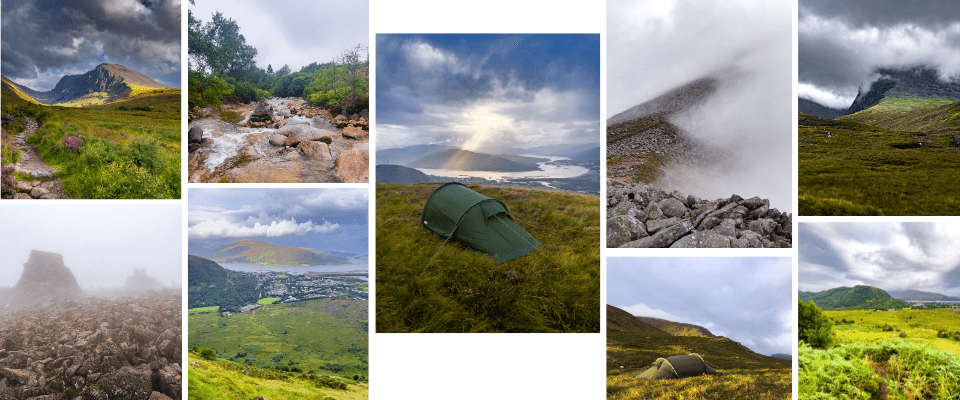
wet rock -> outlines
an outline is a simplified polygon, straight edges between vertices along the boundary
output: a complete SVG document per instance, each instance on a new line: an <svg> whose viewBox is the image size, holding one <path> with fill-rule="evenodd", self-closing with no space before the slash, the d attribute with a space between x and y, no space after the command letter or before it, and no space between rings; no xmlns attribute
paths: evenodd
<svg viewBox="0 0 960 400"><path fill-rule="evenodd" d="M188 143L194 143L198 144L201 143L203 136L203 129L198 126L194 126L189 129L188 134Z"/></svg>
<svg viewBox="0 0 960 400"><path fill-rule="evenodd" d="M318 141L307 141L299 144L300 151L311 160L324 162L330 160L332 157L329 146L325 143Z"/></svg>
<svg viewBox="0 0 960 400"><path fill-rule="evenodd" d="M268 141L271 145L275 146L282 147L286 145L287 137L281 134L276 133L270 136Z"/></svg>
<svg viewBox="0 0 960 400"><path fill-rule="evenodd" d="M350 139L362 139L366 138L370 135L360 127L356 127L351 125L343 128L343 136Z"/></svg>
<svg viewBox="0 0 960 400"><path fill-rule="evenodd" d="M281 128L276 131L275 135L281 135L286 137L285 146L297 146L299 143L309 141L317 141L326 136L328 140L331 134L327 131L312 127L308 125L299 124L297 125L288 125Z"/></svg>

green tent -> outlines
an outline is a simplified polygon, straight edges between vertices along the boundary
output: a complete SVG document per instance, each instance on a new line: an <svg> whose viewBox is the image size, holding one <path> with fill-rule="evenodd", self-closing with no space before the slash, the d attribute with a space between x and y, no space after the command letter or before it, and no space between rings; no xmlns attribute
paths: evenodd
<svg viewBox="0 0 960 400"><path fill-rule="evenodd" d="M478 250L491 254L498 264L523 256L543 244L528 233L512 219L505 204L498 200L487 197L470 189L460 183L452 182L440 186L427 199L421 218L423 225L444 238L452 237L463 241Z"/></svg>
<svg viewBox="0 0 960 400"><path fill-rule="evenodd" d="M717 372L697 354L691 354L668 357L667 359L659 358L655 361L646 369L636 376L636 379L645 380L672 379L677 379L708 374L717 376Z"/></svg>

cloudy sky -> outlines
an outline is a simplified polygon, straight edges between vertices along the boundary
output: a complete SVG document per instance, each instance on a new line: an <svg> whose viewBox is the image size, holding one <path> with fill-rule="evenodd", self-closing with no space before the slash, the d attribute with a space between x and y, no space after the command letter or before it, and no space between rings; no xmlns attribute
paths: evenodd
<svg viewBox="0 0 960 400"><path fill-rule="evenodd" d="M799 290L816 292L843 286L870 285L889 291L914 290L928 291L954 296L960 296L960 251L957 246L960 241L960 226L956 223L800 223L798 228L799 242Z"/></svg>
<svg viewBox="0 0 960 400"><path fill-rule="evenodd" d="M875 78L875 70L880 67L908 67L924 65L938 68L943 78L960 76L960 8L955 0L919 1L879 0L853 0L840 2L825 0L800 0L798 25L799 59L799 96L836 108L850 107L861 85L865 90Z"/></svg>
<svg viewBox="0 0 960 400"><path fill-rule="evenodd" d="M366 189L190 189L189 194L189 208L188 226L190 246L212 246L247 239L256 240L285 246L350 251L367 255L368 241L368 195Z"/></svg>
<svg viewBox="0 0 960 400"><path fill-rule="evenodd" d="M383 149L423 144L444 144L485 152L545 145L582 143L596 146L600 141L599 120L599 34L489 35L435 34L431 35L379 35L377 40L377 147Z"/></svg>
<svg viewBox="0 0 960 400"><path fill-rule="evenodd" d="M709 329L713 334L727 337L742 344L757 353L767 355L779 353L790 354L796 344L792 329L795 322L792 312L792 267L790 258L607 258L607 303L639 316L660 318L676 322L695 324Z"/></svg>
<svg viewBox="0 0 960 400"><path fill-rule="evenodd" d="M712 1L682 0L609 0L607 7L607 118L697 79L721 72L723 77L717 90L703 106L673 120L687 135L720 150L724 162L688 168L667 170L668 188L705 198L727 197L735 193L745 197L758 196L771 199L771 206L785 211L792 208L792 151L793 123L792 64L792 9L790 0L757 1L753 0Z"/></svg>
<svg viewBox="0 0 960 400"><path fill-rule="evenodd" d="M87 73L101 63L114 63L123 65L141 73L169 87L180 88L180 64L181 0L80 0L67 2L52 0L5 0L2 4L2 74L13 81L36 90L47 91L52 89L62 76Z"/></svg>
<svg viewBox="0 0 960 400"><path fill-rule="evenodd" d="M227 1L195 0L195 5L187 3L195 18L207 24L215 12L219 11L227 18L236 21L247 44L257 49L256 65L265 69L270 64L275 72L287 63L294 73L312 62L322 63L329 62L346 50L360 44L369 48L369 1L303 0L275 2L255 0L233 0Z"/></svg>
<svg viewBox="0 0 960 400"><path fill-rule="evenodd" d="M72 271L82 289L122 287L135 268L145 268L148 276L154 277L167 287L180 287L182 280L182 214L180 205L147 205L113 204L108 205L52 203L47 202L42 205L24 204L4 204L0 209L0 219L4 227L0 234L0 287L12 287L19 280L32 249L63 254L64 264Z"/></svg>

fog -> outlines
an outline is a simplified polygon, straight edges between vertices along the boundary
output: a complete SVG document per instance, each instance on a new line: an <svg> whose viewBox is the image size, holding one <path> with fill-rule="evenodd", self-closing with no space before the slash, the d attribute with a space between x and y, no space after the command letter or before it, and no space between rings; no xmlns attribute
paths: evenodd
<svg viewBox="0 0 960 400"><path fill-rule="evenodd" d="M770 199L772 207L787 211L792 210L792 134L793 128L791 7L788 1L706 3L682 0L672 2L654 1L631 2L611 1L608 5L608 117L697 79L711 75L719 77L720 87L704 104L672 119L686 134L717 150L715 159L701 165L686 163L672 167L661 182L665 189L674 189L702 198L719 198L737 194L745 198L756 196Z"/></svg>
<svg viewBox="0 0 960 400"><path fill-rule="evenodd" d="M154 279L167 288L180 288L182 280L182 213L180 205L70 204L45 202L41 204L6 204L0 207L0 220L5 228L0 233L0 288L10 288L16 285L33 250L62 254L64 266L70 269L81 289L88 293L95 293L103 289L122 289L132 275L145 276Z"/></svg>

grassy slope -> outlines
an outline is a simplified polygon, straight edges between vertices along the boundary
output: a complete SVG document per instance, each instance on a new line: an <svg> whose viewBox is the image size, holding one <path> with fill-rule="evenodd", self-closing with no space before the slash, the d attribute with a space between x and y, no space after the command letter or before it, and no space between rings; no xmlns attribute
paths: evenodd
<svg viewBox="0 0 960 400"><path fill-rule="evenodd" d="M359 400L368 398L369 385L362 383L351 383L345 380L348 384L348 390L341 390L326 388L317 388L313 381L294 374L277 374L287 379L278 379L260 378L243 373L248 367L225 360L210 361L202 359L192 353L188 353L190 366L188 383L189 399L230 399L245 400L260 396L269 399L294 398L307 400L312 399L321 400L330 397L340 400ZM199 366L191 366L197 362Z"/></svg>
<svg viewBox="0 0 960 400"><path fill-rule="evenodd" d="M444 244L443 238L422 227L419 218L427 198L440 184L394 185L377 183L377 275L377 328L379 332L599 332L600 320L599 256L600 226L600 205L597 197L551 191L502 187L470 186L473 190L504 202L519 225L546 245L525 256L496 266L491 257L455 241Z"/></svg>
<svg viewBox="0 0 960 400"><path fill-rule="evenodd" d="M723 399L738 398L761 399L790 399L792 391L792 361L778 359L757 354L737 343L725 338L711 338L699 336L674 336L644 323L623 310L607 305L607 399ZM717 376L703 376L676 380L640 381L633 378L658 358L691 353L699 354L722 374Z"/></svg>
<svg viewBox="0 0 960 400"><path fill-rule="evenodd" d="M875 126L890 130L922 132L944 129L958 130L960 126L960 104L950 100L934 99L902 98L884 98L880 103L873 107L848 115L837 118L839 120L857 122Z"/></svg>
<svg viewBox="0 0 960 400"><path fill-rule="evenodd" d="M242 240L227 244L207 254L210 259L219 262L252 264L274 266L299 266L322 265L344 265L350 263L348 259L323 251L277 245L260 241L248 240Z"/></svg>
<svg viewBox="0 0 960 400"><path fill-rule="evenodd" d="M368 349L367 320L367 301L334 300L323 299L294 303L266 305L251 313L236 313L229 317L213 312L200 312L196 309L190 309L188 323L189 345L216 350L221 357L243 362L243 357L237 358L238 353L246 353L246 359L255 364L265 366L296 366L302 370L335 374L322 369L329 364L343 365L344 369L339 375L351 377L355 374L367 376Z"/></svg>
<svg viewBox="0 0 960 400"><path fill-rule="evenodd" d="M882 103L872 108L835 120L827 120L803 114L799 115L798 149L800 215L957 215L960 211L960 199L953 195L960 190L960 150L952 142L954 135L960 133L960 103L944 105L936 101L922 101L914 99L885 99ZM872 122L878 126L866 124L860 121Z"/></svg>
<svg viewBox="0 0 960 400"><path fill-rule="evenodd" d="M924 344L934 348L960 354L960 342L949 339L936 337L938 330L960 331L960 314L951 312L948 308L934 310L904 310L875 312L871 311L825 311L826 315L837 321L852 320L853 324L834 323L840 343L873 341L893 338L901 331L907 334L906 339ZM882 331L878 326L891 325L895 331Z"/></svg>
<svg viewBox="0 0 960 400"><path fill-rule="evenodd" d="M3 104L23 104L25 103L40 104L40 103L22 91L14 84L3 77L2 84L2 97L0 100Z"/></svg>

